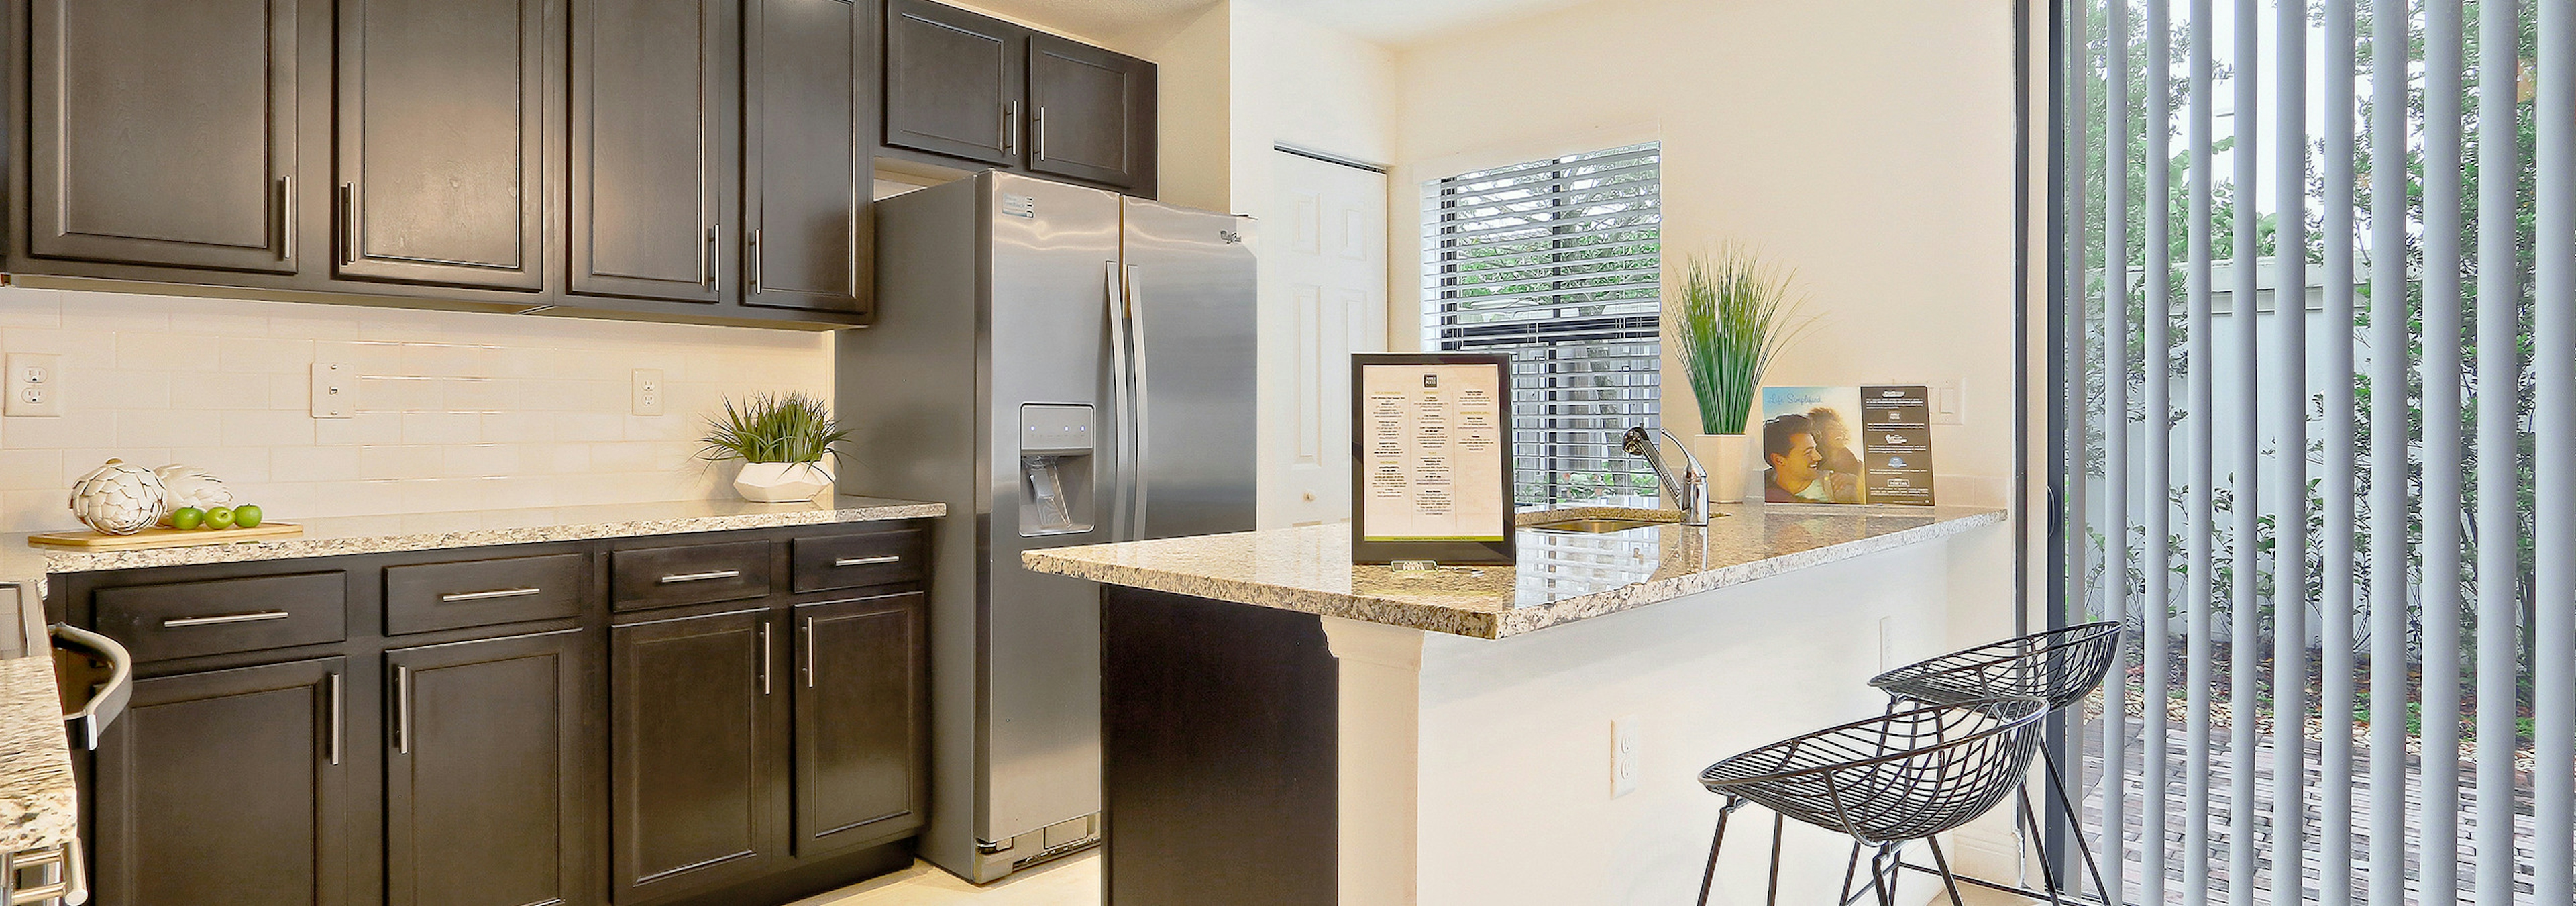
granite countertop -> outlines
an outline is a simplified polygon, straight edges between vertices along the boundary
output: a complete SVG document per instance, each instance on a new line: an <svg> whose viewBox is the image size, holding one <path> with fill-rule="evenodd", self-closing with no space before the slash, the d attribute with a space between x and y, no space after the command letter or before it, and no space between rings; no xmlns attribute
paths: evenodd
<svg viewBox="0 0 2576 906"><path fill-rule="evenodd" d="M1579 534L1523 528L1517 538L1517 566L1447 567L1425 573L1351 564L1350 526L1338 524L1040 550L1023 553L1023 564L1033 571L1172 593L1487 639L1503 638L2005 522L2004 510L1976 507L1725 505L1706 528L1672 524L1607 534ZM1550 522L1572 517L1635 516L1637 511L1586 509L1550 513Z"/></svg>
<svg viewBox="0 0 2576 906"><path fill-rule="evenodd" d="M50 654L0 660L0 853L59 846L72 840L76 831L77 793L72 774L64 718Z"/></svg>
<svg viewBox="0 0 2576 906"><path fill-rule="evenodd" d="M103 552L31 547L24 532L0 539L0 581L36 581L46 574L472 547L494 545L919 518L945 515L945 504L868 497L840 496L807 502L763 505L733 499L284 520L304 526L301 536L224 544Z"/></svg>

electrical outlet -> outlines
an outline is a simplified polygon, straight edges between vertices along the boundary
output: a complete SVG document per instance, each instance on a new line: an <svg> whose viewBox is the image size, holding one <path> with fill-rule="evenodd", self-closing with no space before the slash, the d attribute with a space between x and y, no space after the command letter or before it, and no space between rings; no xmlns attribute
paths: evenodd
<svg viewBox="0 0 2576 906"><path fill-rule="evenodd" d="M664 384L664 372L657 369L635 369L632 374L632 414L640 416L657 416L663 414Z"/></svg>
<svg viewBox="0 0 2576 906"><path fill-rule="evenodd" d="M340 362L315 362L310 366L310 416L317 419L344 419L355 417L359 376L352 364Z"/></svg>
<svg viewBox="0 0 2576 906"><path fill-rule="evenodd" d="M1618 798L1635 792L1639 777L1642 746L1636 716L1615 718L1612 722L1612 781L1611 798Z"/></svg>
<svg viewBox="0 0 2576 906"><path fill-rule="evenodd" d="M0 412L11 417L59 417L65 414L60 385L60 356L55 354L15 353L6 356L6 402Z"/></svg>
<svg viewBox="0 0 2576 906"><path fill-rule="evenodd" d="M1883 616L1877 620L1878 662L1878 670L1882 672L1893 668L1894 646L1893 617Z"/></svg>

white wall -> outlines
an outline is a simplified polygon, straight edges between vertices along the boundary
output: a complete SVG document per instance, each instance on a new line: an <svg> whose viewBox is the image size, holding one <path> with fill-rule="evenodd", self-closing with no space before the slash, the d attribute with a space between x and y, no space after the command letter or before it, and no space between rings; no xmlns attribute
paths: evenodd
<svg viewBox="0 0 2576 906"><path fill-rule="evenodd" d="M2013 475L2014 11L2010 0L1894 4L1857 0L1602 0L1556 13L1436 40L1400 55L1400 157L1391 236L1395 334L1419 334L1419 184L1464 170L1650 139L1663 141L1666 266L1718 240L1743 240L1796 271L1821 322L1810 338L1789 350L1768 378L1775 385L1962 380L1966 391L1965 425L1936 430L1936 466L1945 502L2003 504ZM1667 360L1666 423L1693 425L1696 411Z"/></svg>
<svg viewBox="0 0 2576 906"><path fill-rule="evenodd" d="M833 387L829 333L17 288L0 288L0 351L61 354L64 418L0 418L0 532L76 528L64 504L71 481L112 456L149 467L175 461L201 466L232 483L241 502L259 503L272 519L699 499L722 494L735 468L694 461L704 417L722 396L799 389L828 401ZM309 417L309 368L314 360L351 362L360 376L356 418L323 420ZM632 370L661 369L667 382L664 416L631 416Z"/></svg>

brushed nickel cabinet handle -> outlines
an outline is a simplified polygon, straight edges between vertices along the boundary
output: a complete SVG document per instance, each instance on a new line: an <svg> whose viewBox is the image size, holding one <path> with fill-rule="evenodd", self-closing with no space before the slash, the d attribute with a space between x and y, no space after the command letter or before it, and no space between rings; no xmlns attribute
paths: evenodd
<svg viewBox="0 0 2576 906"><path fill-rule="evenodd" d="M290 618L290 612L281 610L265 611L192 617L170 618L162 621L162 628L181 628L257 622Z"/></svg>
<svg viewBox="0 0 2576 906"><path fill-rule="evenodd" d="M523 597L542 594L542 587L519 587L513 588L471 592L448 593L440 595L439 600L444 603Z"/></svg>
<svg viewBox="0 0 2576 906"><path fill-rule="evenodd" d="M722 570L696 573L665 575L659 578L659 584L672 584L738 578L741 574L741 570Z"/></svg>
<svg viewBox="0 0 2576 906"><path fill-rule="evenodd" d="M358 229L356 224L355 207L356 203L354 183L342 183L339 188L338 211L342 266L354 264L357 256Z"/></svg>
<svg viewBox="0 0 2576 906"><path fill-rule="evenodd" d="M805 685L809 688L814 688L816 684L818 641L816 635L816 617L808 616L804 621L803 631L805 652Z"/></svg>
<svg viewBox="0 0 2576 906"><path fill-rule="evenodd" d="M279 212L279 259L283 261L292 260L294 253L294 230L292 176L278 178L277 189Z"/></svg>
<svg viewBox="0 0 2576 906"><path fill-rule="evenodd" d="M335 672L328 675L328 694L330 702L330 715L328 752L330 765L341 765L342 757L345 706L343 676Z"/></svg>
<svg viewBox="0 0 2576 906"><path fill-rule="evenodd" d="M836 568L841 568L896 563L902 560L901 555L880 555L874 556L843 558L834 559L831 564Z"/></svg>
<svg viewBox="0 0 2576 906"><path fill-rule="evenodd" d="M1034 159L1041 162L1047 160L1047 131L1046 108L1041 105L1034 108L1033 119L1034 141Z"/></svg>
<svg viewBox="0 0 2576 906"><path fill-rule="evenodd" d="M721 234L721 224L708 227L704 263L704 277L703 286L710 291L715 290L718 280L718 250Z"/></svg>
<svg viewBox="0 0 2576 906"><path fill-rule="evenodd" d="M1005 157L1016 157L1019 152L1019 137L1020 101L1009 101L1003 111L1005 134L1003 153Z"/></svg>
<svg viewBox="0 0 2576 906"><path fill-rule="evenodd" d="M749 260L747 264L749 289L756 293L760 291L763 273L761 244L762 229L754 227L749 234L747 251Z"/></svg>
<svg viewBox="0 0 2576 906"><path fill-rule="evenodd" d="M412 732L412 712L410 670L407 666L395 666L395 690L397 717L395 730L397 754L409 755Z"/></svg>
<svg viewBox="0 0 2576 906"><path fill-rule="evenodd" d="M761 659L759 676L762 693L765 696L772 694L772 660L771 625L768 621L762 621L759 630L759 642L761 649Z"/></svg>

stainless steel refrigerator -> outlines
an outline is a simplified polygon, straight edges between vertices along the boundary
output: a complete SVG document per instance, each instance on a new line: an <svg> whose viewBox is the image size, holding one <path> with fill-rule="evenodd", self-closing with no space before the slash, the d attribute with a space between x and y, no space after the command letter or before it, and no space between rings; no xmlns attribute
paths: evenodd
<svg viewBox="0 0 2576 906"><path fill-rule="evenodd" d="M1246 220L1025 177L989 172L878 202L878 322L839 335L837 409L852 438L837 481L844 492L945 502L949 508L931 545L931 810L922 856L959 876L982 883L1101 839L1098 586L1024 571L1018 559L1026 549L1253 529L1255 517L1255 266Z"/></svg>

